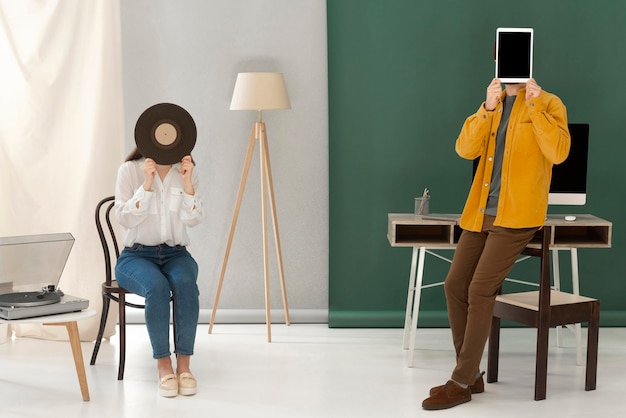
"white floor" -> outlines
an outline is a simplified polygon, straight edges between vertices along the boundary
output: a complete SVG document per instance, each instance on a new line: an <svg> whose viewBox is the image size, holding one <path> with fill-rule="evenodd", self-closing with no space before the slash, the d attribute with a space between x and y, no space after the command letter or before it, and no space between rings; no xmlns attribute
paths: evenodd
<svg viewBox="0 0 626 418"><path fill-rule="evenodd" d="M325 325L273 325L273 343L266 343L265 325L248 325L216 324L212 335L208 335L208 325L199 325L192 369L199 381L198 394L192 397L160 398L156 392L156 372L145 327L141 325L129 325L127 364L124 382L117 381L117 338L104 342L96 366L88 365L94 343L82 342L91 398L90 402L82 402L69 343L25 338L14 339L0 346L0 414L3 418L24 417L257 417L390 418L423 416L454 417L626 417L626 328L601 328L597 391L584 392L584 367L576 366L573 334L566 333L565 348L556 348L554 334L551 335L547 400L533 401L535 331L530 329L504 329L502 333L499 383L486 385L486 393L475 395L471 402L445 411L423 411L420 406L431 386L443 384L448 378L455 359L448 329L419 329L414 368L407 368L407 351L401 349L402 329L330 329Z"/></svg>

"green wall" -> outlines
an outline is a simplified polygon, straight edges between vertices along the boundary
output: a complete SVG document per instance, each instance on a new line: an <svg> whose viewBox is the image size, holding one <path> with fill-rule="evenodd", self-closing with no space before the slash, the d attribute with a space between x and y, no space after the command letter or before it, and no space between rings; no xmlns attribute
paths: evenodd
<svg viewBox="0 0 626 418"><path fill-rule="evenodd" d="M451 0L328 0L330 217L329 320L330 327L402 327L411 257L411 248L391 248L387 240L387 213L412 213L414 199L427 186L431 191L431 212L461 212L469 188L472 163L457 157L453 146L464 119L477 109L494 74L493 53L496 27L531 27L535 29L534 77L543 88L560 96L568 110L569 122L590 123L588 201L585 207L550 207L550 213L589 213L613 221L612 249L579 249L581 293L602 300L601 325L626 326L626 279L623 275L626 234L621 216L626 206L626 152L626 0L528 0L523 2ZM448 326L442 287L423 290L419 326ZM426 258L425 283L443 280L449 265L433 257ZM538 267L531 264L516 266L511 276L522 278L535 273ZM563 252L562 276L567 277L569 257Z"/></svg>

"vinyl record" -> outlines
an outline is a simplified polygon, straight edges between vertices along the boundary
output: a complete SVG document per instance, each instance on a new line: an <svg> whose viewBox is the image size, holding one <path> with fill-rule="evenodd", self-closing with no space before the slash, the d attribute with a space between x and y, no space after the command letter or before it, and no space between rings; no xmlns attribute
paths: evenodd
<svg viewBox="0 0 626 418"><path fill-rule="evenodd" d="M144 157L153 159L158 164L164 165L173 164L181 161L183 157L190 154L195 145L197 133L195 122L189 113L180 106L169 103L160 103L150 107L141 114L135 126L135 141L139 150Z"/></svg>

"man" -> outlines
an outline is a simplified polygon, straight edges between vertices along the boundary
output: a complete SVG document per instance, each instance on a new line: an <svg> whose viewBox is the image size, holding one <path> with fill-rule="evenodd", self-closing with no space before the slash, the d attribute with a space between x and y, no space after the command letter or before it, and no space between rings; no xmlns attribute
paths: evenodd
<svg viewBox="0 0 626 418"><path fill-rule="evenodd" d="M462 232L444 285L449 319L456 355L456 366L449 381L444 385L431 388L429 397L421 404L425 410L447 409L471 400L471 395L484 391L483 373L480 373L480 361L489 333L495 298L506 276L522 251L545 221L552 166L566 160L570 147L570 137L567 125L566 108L558 97L545 91L532 78L526 83L506 84L503 92L500 80L494 79L487 88L486 99L477 112L466 119L456 143L456 152L463 158L480 160L460 221Z"/></svg>

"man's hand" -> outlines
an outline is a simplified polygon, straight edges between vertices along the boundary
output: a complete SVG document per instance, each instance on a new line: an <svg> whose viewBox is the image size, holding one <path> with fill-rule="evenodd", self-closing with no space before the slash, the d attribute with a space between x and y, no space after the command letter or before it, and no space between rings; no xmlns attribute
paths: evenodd
<svg viewBox="0 0 626 418"><path fill-rule="evenodd" d="M502 92L502 86L500 80L496 78L494 78L488 87L486 93L485 110L489 111L493 111L496 107L500 100Z"/></svg>
<svg viewBox="0 0 626 418"><path fill-rule="evenodd" d="M525 97L527 101L528 100L539 96L542 90L542 89L536 82L532 77L526 84L526 93Z"/></svg>

